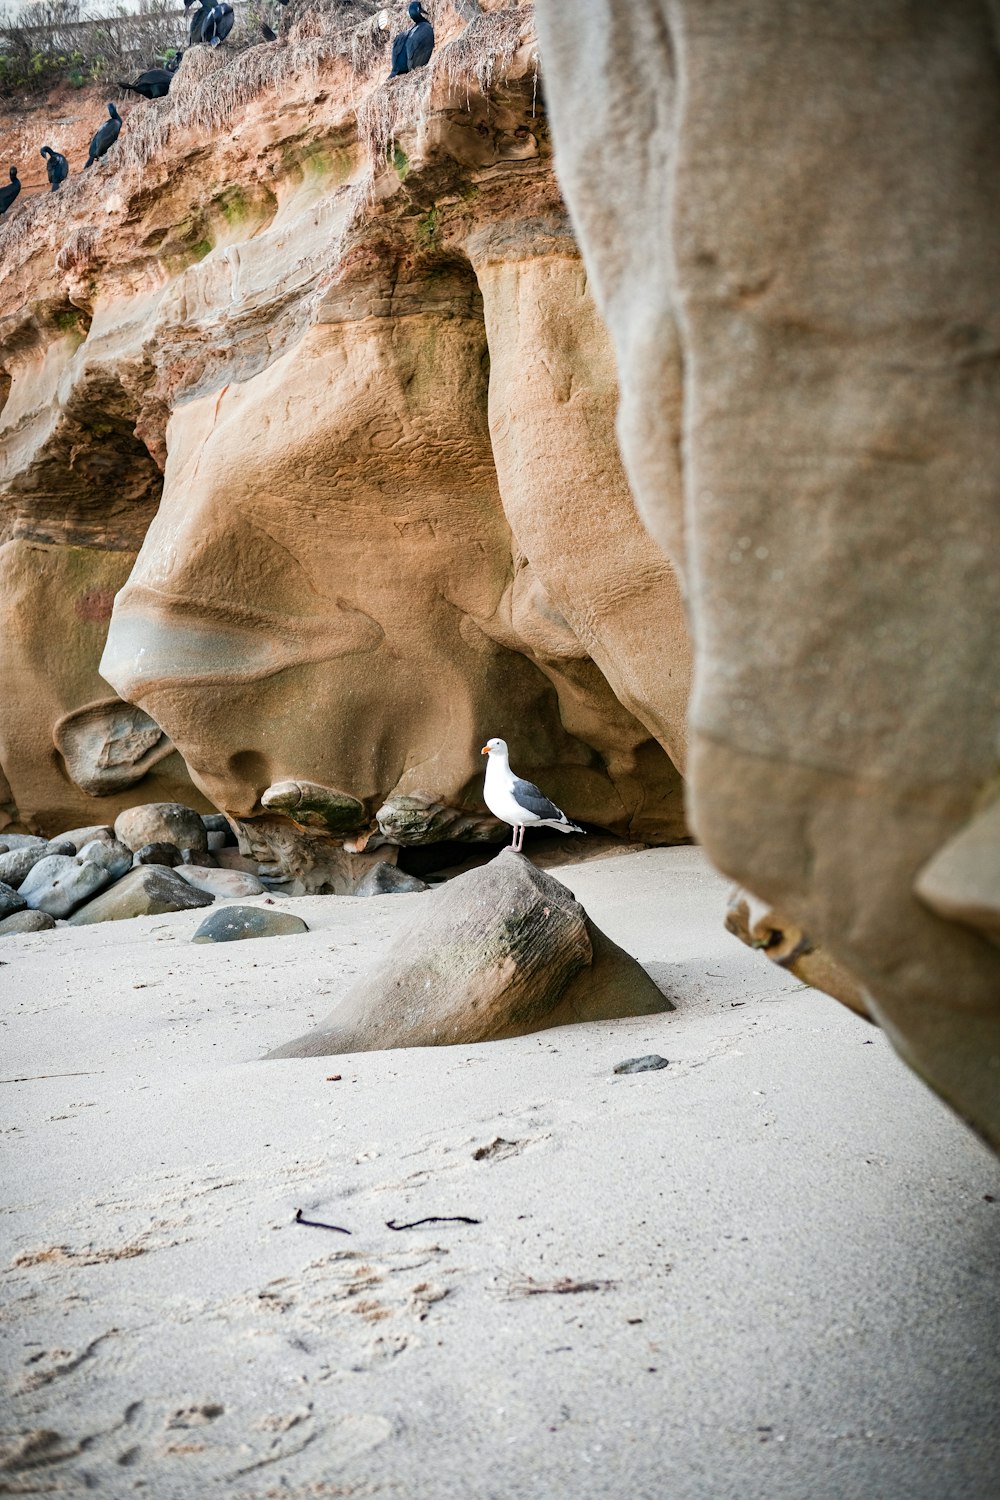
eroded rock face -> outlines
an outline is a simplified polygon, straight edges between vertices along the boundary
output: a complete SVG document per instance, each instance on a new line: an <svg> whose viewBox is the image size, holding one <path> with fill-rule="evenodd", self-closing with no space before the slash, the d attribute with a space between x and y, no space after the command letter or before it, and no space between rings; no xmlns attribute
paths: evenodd
<svg viewBox="0 0 1000 1500"><path fill-rule="evenodd" d="M106 823L133 801L181 798L207 808L209 804L192 785L185 766L169 741L142 710L120 702L97 672L116 592L128 578L134 552L16 535L0 544L0 760L10 792L6 808L0 808L0 824L52 832L85 822ZM4 492L4 470L12 464L17 450L6 448L16 417L0 411L0 525L11 494ZM0 359L11 357L4 347Z"/></svg>
<svg viewBox="0 0 1000 1500"><path fill-rule="evenodd" d="M870 1019L859 988L853 977L826 952L817 947L809 935L745 891L736 889L730 895L725 918L725 929L774 963L800 978L806 984L834 997L861 1016Z"/></svg>
<svg viewBox="0 0 1000 1500"><path fill-rule="evenodd" d="M116 699L107 699L70 712L53 726L53 739L64 760L69 777L83 792L98 797L129 788L140 782L151 767L172 753L173 747L160 728L140 709Z"/></svg>
<svg viewBox="0 0 1000 1500"><path fill-rule="evenodd" d="M559 172L618 359L622 453L639 507L684 578L695 653L689 769L693 826L715 861L832 956L915 1068L996 1144L1000 1141L1000 957L975 915L987 910L968 849L934 872L933 859L969 820L997 770L1000 512L997 506L1000 309L1000 73L987 5L916 9L900 0L838 7L836 27L818 32L812 10L747 0L718 3L543 0L539 13ZM603 37L602 47L580 48L580 31Z"/></svg>
<svg viewBox="0 0 1000 1500"><path fill-rule="evenodd" d="M404 841L504 837L482 806L480 744L502 733L520 764L574 817L649 842L685 837L681 782L689 653L674 573L636 518L614 441L614 368L552 170L530 8L475 18L444 3L434 15L439 44L431 68L388 85L381 54L361 74L316 16L302 20L297 68L245 104L258 50L236 59L189 53L168 99L136 116L116 171L78 184L55 205L25 201L32 228L18 233L7 301L11 395L0 421L12 440L0 487L12 546L100 553L116 601L100 668L128 711L70 670L74 689L23 728L16 796L43 727L78 791L152 801L179 750L198 788L240 828L241 849L303 889L353 889L365 872L355 859ZM43 597L24 595L19 607L31 639L41 640ZM188 119L216 117L211 146ZM48 500L28 498L42 473Z"/></svg>
<svg viewBox="0 0 1000 1500"><path fill-rule="evenodd" d="M931 910L948 920L963 923L1000 946L1000 798L995 798L984 807L946 843L935 854L919 875L916 884L917 894Z"/></svg>

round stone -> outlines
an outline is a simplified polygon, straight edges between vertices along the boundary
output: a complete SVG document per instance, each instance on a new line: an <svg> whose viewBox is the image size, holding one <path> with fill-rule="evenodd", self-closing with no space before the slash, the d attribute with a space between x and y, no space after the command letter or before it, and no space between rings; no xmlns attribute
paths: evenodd
<svg viewBox="0 0 1000 1500"><path fill-rule="evenodd" d="M668 1060L660 1055L651 1054L625 1060L614 1067L613 1072L617 1074L633 1074L659 1070L666 1068L669 1064Z"/></svg>
<svg viewBox="0 0 1000 1500"><path fill-rule="evenodd" d="M207 849L207 832L201 816L190 808L178 803L152 803L128 809L119 815L114 824L115 837L134 851L150 843L171 843L181 850L189 849L203 851Z"/></svg>
<svg viewBox="0 0 1000 1500"><path fill-rule="evenodd" d="M259 907L227 906L213 911L200 925L191 940L198 943L235 941L244 939L301 933L309 930L305 922L294 915Z"/></svg>

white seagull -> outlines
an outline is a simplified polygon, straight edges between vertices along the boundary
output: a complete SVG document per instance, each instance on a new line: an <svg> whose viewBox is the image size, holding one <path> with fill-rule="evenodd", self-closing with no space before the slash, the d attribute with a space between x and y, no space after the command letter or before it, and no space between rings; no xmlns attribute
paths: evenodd
<svg viewBox="0 0 1000 1500"><path fill-rule="evenodd" d="M494 737L488 740L481 753L489 756L485 778L484 799L489 810L499 819L511 825L514 831L511 848L521 851L526 826L547 826L564 833L584 833L583 829L571 822L561 810L550 801L536 785L515 775L509 765L507 743L501 738Z"/></svg>

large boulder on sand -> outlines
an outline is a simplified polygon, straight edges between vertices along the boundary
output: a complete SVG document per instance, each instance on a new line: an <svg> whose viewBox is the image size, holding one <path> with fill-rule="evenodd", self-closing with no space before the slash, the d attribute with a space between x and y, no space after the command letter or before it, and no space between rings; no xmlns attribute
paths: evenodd
<svg viewBox="0 0 1000 1500"><path fill-rule="evenodd" d="M211 904L213 897L191 886L172 870L161 866L142 866L132 870L107 890L76 912L70 920L70 925L89 925L93 923L198 908Z"/></svg>
<svg viewBox="0 0 1000 1500"><path fill-rule="evenodd" d="M377 968L352 988L317 1028L268 1054L271 1058L318 1056L396 1047L469 1043L521 1035L562 1024L658 1013L672 1008L639 964L598 930L566 887L513 850L505 849L496 859L439 887L420 904L419 914L401 933Z"/></svg>
<svg viewBox="0 0 1000 1500"><path fill-rule="evenodd" d="M238 941L281 935L295 935L309 930L305 922L294 914L259 907L227 906L212 913L202 922L192 937L194 943L212 943Z"/></svg>
<svg viewBox="0 0 1000 1500"><path fill-rule="evenodd" d="M181 850L187 849L201 851L207 850L207 832L201 815L180 803L152 803L130 808L118 815L114 827L115 837L134 852L152 843L171 843Z"/></svg>

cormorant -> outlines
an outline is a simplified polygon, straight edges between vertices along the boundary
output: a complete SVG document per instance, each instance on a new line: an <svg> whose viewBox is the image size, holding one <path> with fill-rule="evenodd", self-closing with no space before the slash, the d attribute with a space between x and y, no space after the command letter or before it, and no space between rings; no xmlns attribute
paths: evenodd
<svg viewBox="0 0 1000 1500"><path fill-rule="evenodd" d="M138 94L147 99L163 98L168 92L183 53L179 50L173 60L164 67L147 70L140 74L135 84L119 81L119 87Z"/></svg>
<svg viewBox="0 0 1000 1500"><path fill-rule="evenodd" d="M51 191L56 191L69 174L69 165L66 157L46 145L42 148L40 153L46 161L48 179L51 185Z"/></svg>
<svg viewBox="0 0 1000 1500"><path fill-rule="evenodd" d="M393 39L391 52L392 70L389 77L400 76L408 71L408 66L406 56L406 50L407 32L401 32Z"/></svg>
<svg viewBox="0 0 1000 1500"><path fill-rule="evenodd" d="M261 25L261 31L263 38L266 42L272 42L277 40L277 35L271 27L265 23Z"/></svg>
<svg viewBox="0 0 1000 1500"><path fill-rule="evenodd" d="M426 65L432 54L435 40L433 28L421 5L419 0L412 0L408 7L408 15L415 24L406 32L398 34L392 45L392 70L389 77L399 76Z"/></svg>
<svg viewBox="0 0 1000 1500"><path fill-rule="evenodd" d="M202 28L212 10L212 0L202 0L192 17L189 29L189 41L192 46L202 41ZM194 0L184 0L186 10Z"/></svg>
<svg viewBox="0 0 1000 1500"><path fill-rule="evenodd" d="M201 41L214 48L218 46L226 39L233 27L235 19L233 7L227 3L221 3L213 6L204 21L201 30Z"/></svg>
<svg viewBox="0 0 1000 1500"><path fill-rule="evenodd" d="M88 160L85 165L85 169L90 167L94 161L104 156L118 138L123 122L114 103L110 101L107 106L110 118L99 129L95 134L90 144Z"/></svg>
<svg viewBox="0 0 1000 1500"><path fill-rule="evenodd" d="M15 200L21 189L16 167L11 166L9 170L10 180L10 185L0 189L0 217L8 210Z"/></svg>

